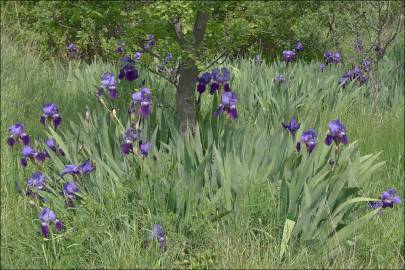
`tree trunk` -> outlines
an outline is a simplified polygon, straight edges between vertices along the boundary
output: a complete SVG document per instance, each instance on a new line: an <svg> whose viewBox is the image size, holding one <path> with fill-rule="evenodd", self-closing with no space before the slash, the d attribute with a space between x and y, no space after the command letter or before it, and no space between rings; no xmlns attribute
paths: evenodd
<svg viewBox="0 0 405 270"><path fill-rule="evenodd" d="M177 127L179 132L183 135L189 131L187 130L194 130L195 124L195 103L194 98L195 92L196 82L198 75L198 69L193 60L189 59L180 66L179 75L179 82L177 87L176 96L176 105Z"/></svg>
<svg viewBox="0 0 405 270"><path fill-rule="evenodd" d="M179 72L179 80L177 85L176 98L176 111L177 129L184 136L189 130L193 131L195 127L195 121L196 107L194 98L199 71L195 61L193 57L201 57L199 54L199 48L203 41L206 28L209 17L207 11L197 11L193 32L194 36L194 42L187 41L182 30L182 26L180 18L174 18L170 21L178 43L181 49L186 52L184 60L180 63ZM191 57L186 54L193 55Z"/></svg>

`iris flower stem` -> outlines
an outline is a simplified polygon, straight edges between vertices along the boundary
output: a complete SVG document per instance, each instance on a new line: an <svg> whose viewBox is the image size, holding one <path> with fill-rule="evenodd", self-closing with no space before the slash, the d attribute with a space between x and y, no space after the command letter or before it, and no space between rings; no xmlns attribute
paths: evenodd
<svg viewBox="0 0 405 270"><path fill-rule="evenodd" d="M107 104L106 104L102 98L99 98L101 104L105 107L112 117L119 125L124 133L125 131L125 129L121 122L116 115L115 110L115 109L112 110L108 108Z"/></svg>

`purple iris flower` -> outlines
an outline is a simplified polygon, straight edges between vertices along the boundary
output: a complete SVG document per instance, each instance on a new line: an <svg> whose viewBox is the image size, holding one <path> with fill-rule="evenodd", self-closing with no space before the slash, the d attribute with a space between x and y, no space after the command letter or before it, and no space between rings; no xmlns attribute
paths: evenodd
<svg viewBox="0 0 405 270"><path fill-rule="evenodd" d="M324 54L324 56L326 64L336 64L340 62L341 60L341 56L339 52L326 51Z"/></svg>
<svg viewBox="0 0 405 270"><path fill-rule="evenodd" d="M222 84L230 80L230 72L227 68L223 67L222 67L220 72L218 68L214 68L211 74L211 76L212 80L220 84Z"/></svg>
<svg viewBox="0 0 405 270"><path fill-rule="evenodd" d="M368 78L365 76L360 76L357 78L357 82L358 81L360 86L364 84L368 81Z"/></svg>
<svg viewBox="0 0 405 270"><path fill-rule="evenodd" d="M297 41L295 45L295 49L294 47L295 52L303 51L304 49L304 48L301 42L299 41Z"/></svg>
<svg viewBox="0 0 405 270"><path fill-rule="evenodd" d="M138 51L134 53L136 54L135 55L134 58L136 62L139 62L141 59L142 53Z"/></svg>
<svg viewBox="0 0 405 270"><path fill-rule="evenodd" d="M313 150L315 148L316 144L317 133L316 133L315 129L310 129L306 131L305 131L302 133L300 142L298 143L296 147L297 151L299 152L301 148L301 143L305 144L308 152L310 154Z"/></svg>
<svg viewBox="0 0 405 270"><path fill-rule="evenodd" d="M292 117L289 123L282 123L283 128L284 128L290 132L292 136L293 140L294 142L295 140L295 136L297 131L300 127L300 122L299 124L295 117Z"/></svg>
<svg viewBox="0 0 405 270"><path fill-rule="evenodd" d="M140 103L139 113L143 118L147 118L150 114L151 113L150 108L151 92L149 88L145 87L144 86L141 90L133 94L132 95L132 101L130 105L129 112L129 113L133 113L135 111L135 107L137 103Z"/></svg>
<svg viewBox="0 0 405 270"><path fill-rule="evenodd" d="M156 42L153 35L152 34L148 34L146 40L144 48L147 49L151 49L155 44L156 46Z"/></svg>
<svg viewBox="0 0 405 270"><path fill-rule="evenodd" d="M353 74L351 70L348 71L344 74L343 75L339 80L339 84L344 88L346 87L348 83L352 80Z"/></svg>
<svg viewBox="0 0 405 270"><path fill-rule="evenodd" d="M55 225L57 232L59 232L63 230L64 229L64 225L61 221L56 218L56 216L55 212L48 208L44 207L41 211L38 217L41 227L41 232L45 237L49 237L49 229L50 223L56 224Z"/></svg>
<svg viewBox="0 0 405 270"><path fill-rule="evenodd" d="M156 239L162 251L163 250L166 248L166 239L164 230L162 225L158 224L154 224L151 231L151 237Z"/></svg>
<svg viewBox="0 0 405 270"><path fill-rule="evenodd" d="M53 138L49 138L45 140L45 144L52 150L56 153L58 153L62 155L63 156L65 155L64 151L61 149L63 148L57 147L56 142L57 141Z"/></svg>
<svg viewBox="0 0 405 270"><path fill-rule="evenodd" d="M203 78L203 77L199 79L200 83L197 87L198 92L199 91L205 91L205 85L207 85L208 84L204 82L209 82L211 78L212 79L212 83L210 85L210 94L212 95L216 93L220 88L222 86L224 87L224 91L230 91L230 88L228 82L230 79L230 72L227 68L223 67L220 72L219 68L214 68L211 73L211 76L209 77L208 73L204 73L205 78Z"/></svg>
<svg viewBox="0 0 405 270"><path fill-rule="evenodd" d="M72 175L76 174L76 175L80 174L81 170L80 172L80 166L72 164L68 164L70 165L65 165L64 168L61 173L61 176L63 176L67 174L71 174Z"/></svg>
<svg viewBox="0 0 405 270"><path fill-rule="evenodd" d="M55 128L55 129L60 125L62 120L59 114L59 110L57 105L53 103L48 103L43 105L43 113L40 118L40 122L45 125L45 121L48 119L50 121L52 121Z"/></svg>
<svg viewBox="0 0 405 270"><path fill-rule="evenodd" d="M199 84L197 86L197 90L201 95L206 89L206 85L208 85L210 83L211 79L211 73L207 72L206 72L202 74L201 77L198 78Z"/></svg>
<svg viewBox="0 0 405 270"><path fill-rule="evenodd" d="M81 172L81 173L86 175L92 172L96 169L95 165L89 160L84 161L79 167Z"/></svg>
<svg viewBox="0 0 405 270"><path fill-rule="evenodd" d="M357 67L355 67L353 71L353 79L358 78L361 74L361 69Z"/></svg>
<svg viewBox="0 0 405 270"><path fill-rule="evenodd" d="M327 66L323 63L322 62L319 66L319 67L322 72L325 71L326 67Z"/></svg>
<svg viewBox="0 0 405 270"><path fill-rule="evenodd" d="M45 151L36 151L34 154L35 161L36 160L40 162L41 162L45 161L48 157L49 159L49 154Z"/></svg>
<svg viewBox="0 0 405 270"><path fill-rule="evenodd" d="M229 91L231 92L223 92L221 98L221 102L216 112L214 112L214 116L218 116L222 111L226 111L232 120L236 119L238 115L236 107L237 100L237 96L236 93Z"/></svg>
<svg viewBox="0 0 405 270"><path fill-rule="evenodd" d="M76 52L77 50L76 45L74 43L70 43L68 47L69 52L72 53Z"/></svg>
<svg viewBox="0 0 405 270"><path fill-rule="evenodd" d="M76 198L76 192L79 192L79 190L75 182L74 181L70 181L63 185L62 194L66 197L68 206L72 206L74 201Z"/></svg>
<svg viewBox="0 0 405 270"><path fill-rule="evenodd" d="M118 94L116 87L117 85L114 74L110 72L106 72L102 75L100 85L98 89L97 95L100 96L102 96L104 92L104 89L108 89L110 98L113 99L117 98Z"/></svg>
<svg viewBox="0 0 405 270"><path fill-rule="evenodd" d="M124 52L125 43L121 41L118 41L117 44L117 48L116 46L115 52L118 54L120 54Z"/></svg>
<svg viewBox="0 0 405 270"><path fill-rule="evenodd" d="M33 194L34 196L33 189L44 191L46 182L47 182L46 177L43 173L38 171L39 172L34 172L31 177L27 181L28 190L27 194Z"/></svg>
<svg viewBox="0 0 405 270"><path fill-rule="evenodd" d="M330 121L328 126L329 128L329 132L326 137L324 141L326 145L331 145L333 141L337 146L341 143L345 145L348 144L348 138L347 138L345 125L338 120L340 119L338 119Z"/></svg>
<svg viewBox="0 0 405 270"><path fill-rule="evenodd" d="M147 142L145 143L140 142L139 149L140 147L140 152L143 157L147 157L149 152L152 148L153 146L152 144Z"/></svg>
<svg viewBox="0 0 405 270"><path fill-rule="evenodd" d="M26 145L28 146L24 146L21 150L21 153L23 157L28 158L33 158L35 153L37 152L32 148L33 147Z"/></svg>
<svg viewBox="0 0 405 270"><path fill-rule="evenodd" d="M24 145L28 145L30 142L30 137L24 130L24 125L20 123L17 123L9 127L9 136L7 139L7 143L9 146L13 146L15 144L16 140L20 142Z"/></svg>
<svg viewBox="0 0 405 270"><path fill-rule="evenodd" d="M281 84L285 82L285 79L283 75L279 74L278 76L277 74L273 81L274 82L279 83L277 84Z"/></svg>
<svg viewBox="0 0 405 270"><path fill-rule="evenodd" d="M393 208L394 204L400 204L401 202L401 200L399 196L395 196L396 194L396 190L393 188L391 188L387 190L380 194L380 201L375 201L369 202L369 206L373 208L373 209L380 208L385 208L390 207L388 208Z"/></svg>
<svg viewBox="0 0 405 270"><path fill-rule="evenodd" d="M363 60L363 61L361 65L361 67L364 71L368 72L369 70L370 64L371 66L371 61L367 59Z"/></svg>
<svg viewBox="0 0 405 270"><path fill-rule="evenodd" d="M124 135L124 142L125 143L121 144L121 151L124 155L128 155L131 151L133 154L133 146L135 143L136 142L140 142L141 138L141 129L127 128Z"/></svg>
<svg viewBox="0 0 405 270"><path fill-rule="evenodd" d="M211 82L210 89L210 94L212 95L216 93L219 89L220 88L220 84L219 84L215 82L213 82L212 84Z"/></svg>
<svg viewBox="0 0 405 270"><path fill-rule="evenodd" d="M94 171L96 168L94 164L92 164L90 160L87 160L82 163L83 164L77 165L73 164L65 165L65 166L61 173L61 176L63 176L67 174L74 175L85 174L85 175L90 173Z"/></svg>
<svg viewBox="0 0 405 270"><path fill-rule="evenodd" d="M135 61L128 56L121 58L120 61L121 68L118 77L118 79L122 80L125 77L126 80L131 81L136 80L138 77L138 72L136 68L135 67Z"/></svg>
<svg viewBox="0 0 405 270"><path fill-rule="evenodd" d="M287 63L291 62L295 60L296 54L294 51L286 50L282 52L283 56L283 60Z"/></svg>

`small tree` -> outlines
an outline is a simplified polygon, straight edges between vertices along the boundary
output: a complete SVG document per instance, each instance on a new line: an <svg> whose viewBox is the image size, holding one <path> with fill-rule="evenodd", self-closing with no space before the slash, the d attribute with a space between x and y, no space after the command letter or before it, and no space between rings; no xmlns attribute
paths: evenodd
<svg viewBox="0 0 405 270"><path fill-rule="evenodd" d="M159 2L148 5L138 11L137 25L133 28L132 37L146 36L153 33L153 38L156 38L156 46L145 46L148 40L137 40L135 50L148 55L142 62L147 69L170 82L176 89L176 109L177 127L181 134L185 134L189 130L193 130L195 126L196 100L195 102L196 83L199 73L210 68L227 57L230 52L246 43L250 37L254 35L254 26L242 17L235 17L232 12L238 3L194 2L185 2L176 1L172 2ZM170 65L163 58L169 52L173 58ZM223 24L224 16L228 18L227 24Z"/></svg>

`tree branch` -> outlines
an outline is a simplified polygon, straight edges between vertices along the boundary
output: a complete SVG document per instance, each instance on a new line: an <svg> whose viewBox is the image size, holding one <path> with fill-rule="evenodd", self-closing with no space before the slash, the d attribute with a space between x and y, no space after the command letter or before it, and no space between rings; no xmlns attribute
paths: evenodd
<svg viewBox="0 0 405 270"><path fill-rule="evenodd" d="M194 42L195 47L199 47L203 41L206 28L208 21L208 13L205 11L198 11L197 13L196 20L194 26L194 32L195 44Z"/></svg>
<svg viewBox="0 0 405 270"><path fill-rule="evenodd" d="M143 65L148 71L153 73L161 77L167 81L172 84L176 87L177 87L177 81L174 80L170 78L165 76L164 74L157 72L148 66L147 65Z"/></svg>
<svg viewBox="0 0 405 270"><path fill-rule="evenodd" d="M170 23L171 26L175 33L176 39L182 49L185 47L186 42L182 28L181 22L179 17L175 18L172 18L169 23Z"/></svg>

